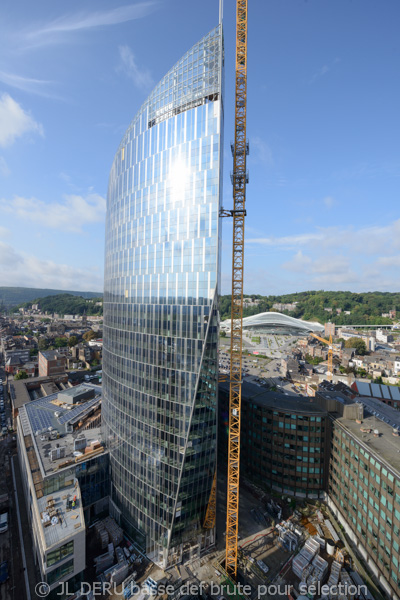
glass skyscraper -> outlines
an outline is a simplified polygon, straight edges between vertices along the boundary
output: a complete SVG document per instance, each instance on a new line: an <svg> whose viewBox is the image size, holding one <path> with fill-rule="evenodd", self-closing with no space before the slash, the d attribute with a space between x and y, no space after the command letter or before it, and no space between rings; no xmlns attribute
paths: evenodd
<svg viewBox="0 0 400 600"><path fill-rule="evenodd" d="M113 513L127 531L156 563L167 566L197 553L203 539L202 528L216 464L218 296L220 230L219 219L222 191L223 61L222 27L220 24L185 54L157 85L132 121L119 146L110 173L106 220L103 355L103 399L102 416L104 438L110 450Z"/></svg>

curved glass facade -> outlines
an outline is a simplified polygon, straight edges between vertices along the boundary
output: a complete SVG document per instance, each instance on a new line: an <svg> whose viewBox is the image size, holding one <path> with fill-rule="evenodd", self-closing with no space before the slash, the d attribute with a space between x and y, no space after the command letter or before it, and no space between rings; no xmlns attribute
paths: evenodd
<svg viewBox="0 0 400 600"><path fill-rule="evenodd" d="M195 539L197 544L209 497L216 460L217 349L218 331L217 297L219 273L219 213L222 191L222 93L223 55L222 29L221 24L193 47L163 78L140 109L124 136L114 160L109 181L106 224L102 419L105 439L110 451L113 509L122 524L155 562L165 566L181 560Z"/></svg>

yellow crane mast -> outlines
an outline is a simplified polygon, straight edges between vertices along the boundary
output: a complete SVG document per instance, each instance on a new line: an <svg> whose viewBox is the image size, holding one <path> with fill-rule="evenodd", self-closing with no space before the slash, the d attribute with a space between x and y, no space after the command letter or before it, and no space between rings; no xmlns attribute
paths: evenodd
<svg viewBox="0 0 400 600"><path fill-rule="evenodd" d="M328 353L328 362L327 377L329 381L333 381L333 350L332 335L330 335L329 341L315 334L311 333L310 335L321 342L328 345L329 346Z"/></svg>
<svg viewBox="0 0 400 600"><path fill-rule="evenodd" d="M241 394L242 378L242 330L243 306L244 238L246 187L248 180L246 166L246 158L249 148L246 137L247 72L247 0L237 0L236 25L235 113L235 139L232 147L233 157L233 171L232 175L233 191L233 211L223 211L222 217L227 213L233 217L232 293L231 308L230 371L229 428L226 544L226 553L225 570L235 580L237 576L239 489L240 459Z"/></svg>

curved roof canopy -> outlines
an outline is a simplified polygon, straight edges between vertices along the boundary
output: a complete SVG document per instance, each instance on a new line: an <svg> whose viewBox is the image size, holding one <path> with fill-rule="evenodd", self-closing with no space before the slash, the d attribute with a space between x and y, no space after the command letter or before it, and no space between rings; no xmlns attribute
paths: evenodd
<svg viewBox="0 0 400 600"><path fill-rule="evenodd" d="M298 333L323 332L324 330L324 326L316 322L308 322L277 312L267 312L243 318L243 328L246 329L265 328L265 330L272 329L281 329L287 333L292 332ZM221 328L230 330L231 320L227 319L221 323Z"/></svg>

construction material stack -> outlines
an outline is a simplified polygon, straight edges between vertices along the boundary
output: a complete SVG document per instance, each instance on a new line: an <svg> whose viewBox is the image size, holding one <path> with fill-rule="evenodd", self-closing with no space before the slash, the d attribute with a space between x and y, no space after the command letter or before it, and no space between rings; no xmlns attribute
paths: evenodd
<svg viewBox="0 0 400 600"><path fill-rule="evenodd" d="M103 521L98 521L94 526L95 533L98 541L102 550L106 548L109 542L109 536Z"/></svg>
<svg viewBox="0 0 400 600"><path fill-rule="evenodd" d="M316 555L319 554L320 546L313 538L309 538L306 542L301 550L297 556L293 559L292 564L292 569L294 574L302 580L307 577L311 570L308 568Z"/></svg>
<svg viewBox="0 0 400 600"><path fill-rule="evenodd" d="M331 571L330 576L328 580L327 585L331 587L339 585L338 584L342 566L340 563L335 560L332 564L331 567Z"/></svg>

